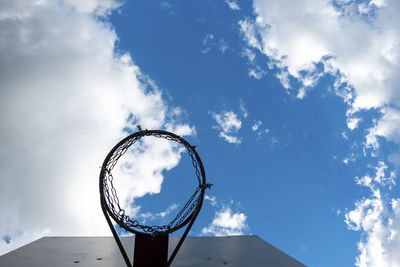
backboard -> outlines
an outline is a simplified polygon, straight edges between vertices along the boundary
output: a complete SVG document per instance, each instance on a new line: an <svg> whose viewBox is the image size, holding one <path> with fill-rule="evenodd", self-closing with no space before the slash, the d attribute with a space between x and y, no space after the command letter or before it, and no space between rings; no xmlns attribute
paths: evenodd
<svg viewBox="0 0 400 267"><path fill-rule="evenodd" d="M88 267L107 266L126 267L125 263L113 237L44 237L40 239L20 248L6 254L0 257L0 266L17 267L23 266L36 267ZM298 261L255 235L244 235L240 236L210 237L188 237L182 246L171 266L178 267L190 266L194 267L207 266L211 267L224 266L236 267L243 266L267 266L304 267L304 265ZM133 252L134 236L122 236L121 241L128 252L131 252L130 258L133 259ZM180 238L172 236L169 239L169 252L170 254Z"/></svg>

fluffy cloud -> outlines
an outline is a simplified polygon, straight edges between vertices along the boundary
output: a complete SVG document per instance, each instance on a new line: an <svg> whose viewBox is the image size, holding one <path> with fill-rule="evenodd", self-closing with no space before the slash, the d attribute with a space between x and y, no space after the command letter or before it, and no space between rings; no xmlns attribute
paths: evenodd
<svg viewBox="0 0 400 267"><path fill-rule="evenodd" d="M359 123L361 122L361 118L355 117L348 117L346 121L347 125L347 127L351 130L353 130L357 128Z"/></svg>
<svg viewBox="0 0 400 267"><path fill-rule="evenodd" d="M246 221L247 217L245 214L239 212L237 213L232 212L231 208L226 207L216 212L215 217L212 222L209 226L202 229L202 234L207 235L223 236L228 235L242 235L247 227Z"/></svg>
<svg viewBox="0 0 400 267"><path fill-rule="evenodd" d="M216 200L218 199L214 196L205 195L205 200L209 202L211 206L215 208L215 215L212 222L208 226L203 228L201 232L204 235L224 236L229 235L243 235L248 228L247 222L247 216L243 213L238 211L236 212L231 209L234 203L231 199L228 204Z"/></svg>
<svg viewBox="0 0 400 267"><path fill-rule="evenodd" d="M213 119L217 122L218 126L216 128L220 130L219 136L225 139L227 142L239 144L242 141L237 137L236 137L231 134L234 134L240 129L242 124L236 113L235 113L231 111L225 111L219 114L215 113L212 113L212 115Z"/></svg>
<svg viewBox="0 0 400 267"><path fill-rule="evenodd" d="M177 166L181 158L181 154L186 150L182 145L165 140L153 137L144 137L128 150L119 160L113 171L113 175L118 178L113 182L119 197L122 201L122 205L125 211L134 216L140 212L140 206L131 206L134 199L142 197L148 194L160 194L163 180L163 171L167 171Z"/></svg>
<svg viewBox="0 0 400 267"><path fill-rule="evenodd" d="M45 234L60 235L104 235L109 233L99 205L98 184L99 169L109 149L121 138L127 134L122 130L132 128L132 124L139 124L145 128L167 127L189 134L193 132L192 128L184 124L173 123L178 116L165 102L160 91L149 78L141 73L128 54L116 52L115 43L118 39L114 30L104 17L120 4L111 0L85 1L27 1L11 0L0 2L0 73L2 84L0 95L0 141L2 148L0 152L0 165L2 170L0 196L0 234L3 238L0 242L0 254L5 252ZM180 152L171 145L165 145L161 148L163 157L156 157L156 166L148 163L143 155L144 168L135 171L147 174L156 180L151 186L143 187L135 196L158 191L162 181L161 170L172 168L179 162ZM126 202L130 196L126 193L122 199Z"/></svg>
<svg viewBox="0 0 400 267"><path fill-rule="evenodd" d="M400 255L397 250L400 244L400 199L389 199L382 195L382 188L393 185L395 176L393 172L388 173L386 164L378 161L378 165L375 169L375 177L366 176L356 179L356 182L361 185L367 187L371 190L371 196L363 199L356 202L355 209L346 213L346 222L350 230L363 231L363 239L358 244L358 248L361 254L357 257L356 266L400 266Z"/></svg>
<svg viewBox="0 0 400 267"><path fill-rule="evenodd" d="M366 143L367 147L379 148L378 136L383 137L387 140L391 141L395 143L400 143L400 110L392 108L382 108L381 111L383 115L376 123L374 127L370 128L366 137Z"/></svg>
<svg viewBox="0 0 400 267"><path fill-rule="evenodd" d="M400 66L399 61L399 52L400 20L396 14L400 7L398 1L387 1L383 2L371 1L367 6L351 1L331 1L305 0L293 2L289 1L268 1L254 0L254 9L257 17L254 22L248 19L240 21L240 25L243 35L249 46L259 50L270 58L271 65L281 69L280 77L285 87L290 87L289 76L299 80L303 86L299 89L297 96L301 98L306 92L307 88L312 88L317 82L322 73L329 73L337 77L338 81L337 86L349 83L354 89L353 98L351 103L353 110L364 109L379 107L392 102L399 104L399 97L398 90Z"/></svg>
<svg viewBox="0 0 400 267"><path fill-rule="evenodd" d="M383 140L398 144L400 129L399 117L400 96L398 88L400 81L400 18L397 14L400 7L400 2L392 0L382 1L331 1L327 0L275 1L253 0L253 6L256 19L245 18L239 22L243 38L247 43L247 49L257 50L268 57L269 67L277 70L277 77L287 91L300 99L306 97L308 91L317 85L320 77L329 74L336 80L332 85L334 92L341 97L348 106L347 113L347 125L350 130L356 129L362 120L360 111L374 109L382 114L373 120L374 126L367 130L365 146L372 149L371 156L376 157L380 141ZM362 231L364 237L359 243L360 254L356 261L358 266L399 266L399 257L393 249L399 245L398 235L400 223L398 200L386 197L395 181L392 172L387 178L380 175L385 168L378 164L376 177L365 176L357 181L361 186L366 186L371 189L372 195L357 202L355 209L345 216L350 229ZM400 161L397 153L393 153L386 159L397 167ZM249 63L256 61L249 52ZM348 163L356 157L344 159Z"/></svg>

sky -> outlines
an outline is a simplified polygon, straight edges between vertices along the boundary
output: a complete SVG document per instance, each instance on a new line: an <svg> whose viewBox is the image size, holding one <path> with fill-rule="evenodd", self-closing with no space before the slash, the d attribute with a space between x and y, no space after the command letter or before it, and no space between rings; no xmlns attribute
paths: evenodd
<svg viewBox="0 0 400 267"><path fill-rule="evenodd" d="M297 1L279 0L175 0L121 1L113 0L5 0L0 3L0 179L0 255L47 235L111 235L99 204L98 179L101 165L108 152L119 140L136 131L139 124L143 129L163 129L179 134L196 147L205 167L208 182L214 184L206 193L203 207L190 233L195 236L255 234L308 266L400 266L400 192L397 183L400 165L400 2L393 0L301 0ZM173 143L148 137L128 150L115 168L116 188L121 201L132 216L150 224L169 222L196 188L193 168L185 150Z"/></svg>

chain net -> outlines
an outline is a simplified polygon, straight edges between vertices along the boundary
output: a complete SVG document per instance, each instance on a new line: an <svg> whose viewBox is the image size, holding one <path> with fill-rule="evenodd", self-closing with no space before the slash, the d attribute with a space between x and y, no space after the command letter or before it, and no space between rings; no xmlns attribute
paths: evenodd
<svg viewBox="0 0 400 267"><path fill-rule="evenodd" d="M166 232L170 233L175 231L187 223L187 220L199 203L201 195L202 188L207 188L211 186L208 184L202 184L201 171L196 157L193 152L195 147L191 146L188 142L178 136L176 137L163 133L149 132L145 130L137 133L140 133L127 140L116 149L105 166L102 179L102 183L104 195L103 196L110 212L118 224L126 230L131 229L155 235ZM117 163L121 156L125 154L127 149L144 136L153 136L182 144L186 149L191 159L198 182L198 186L195 191L183 207L169 224L158 226L149 226L140 224L138 220L135 220L125 213L125 210L121 207L114 184L114 178L111 172Z"/></svg>

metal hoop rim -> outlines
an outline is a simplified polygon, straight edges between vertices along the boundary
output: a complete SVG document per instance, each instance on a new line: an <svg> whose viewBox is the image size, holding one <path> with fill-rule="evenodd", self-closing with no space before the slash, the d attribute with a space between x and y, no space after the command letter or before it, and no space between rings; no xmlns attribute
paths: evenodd
<svg viewBox="0 0 400 267"><path fill-rule="evenodd" d="M180 143L189 151L193 153L200 169L201 181L199 180L200 193L198 199L196 206L191 213L187 217L184 221L170 229L164 231L160 231L155 234L168 234L176 231L183 227L191 221L195 219L200 210L204 199L205 189L207 188L205 172L203 164L200 157L197 152L194 146L190 145L190 143L183 138L175 134L168 131L162 130L143 130L139 129L139 131L129 135L117 143L110 151L106 157L101 168L99 179L100 199L102 208L104 213L109 215L118 225L127 231L136 234L154 235L154 232L152 233L143 232L129 227L120 221L110 209L107 203L106 196L105 198L103 183L104 185L105 174L107 170L107 165L114 154L121 146L131 139L137 138L139 139L145 136L153 136L157 138L164 138L162 137L154 136L158 134L162 135L169 136L175 139L169 140Z"/></svg>

